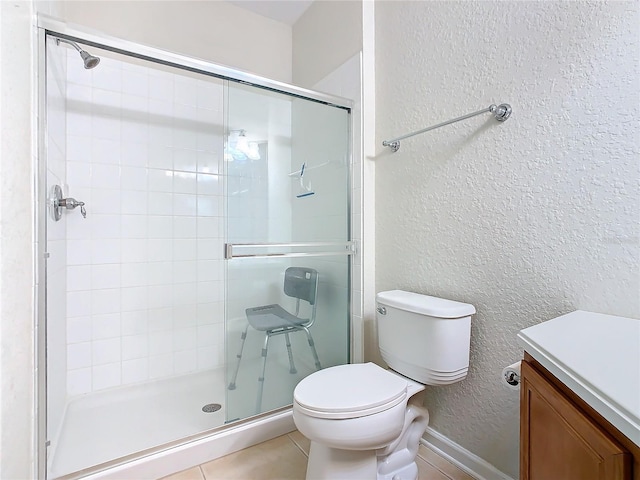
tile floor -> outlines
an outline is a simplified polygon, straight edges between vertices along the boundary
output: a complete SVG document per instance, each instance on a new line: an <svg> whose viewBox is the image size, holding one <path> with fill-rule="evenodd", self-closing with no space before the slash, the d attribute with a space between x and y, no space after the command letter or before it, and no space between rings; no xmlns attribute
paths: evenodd
<svg viewBox="0 0 640 480"><path fill-rule="evenodd" d="M286 479L297 480L304 479L305 475L309 448L309 440L296 431L201 465L164 478L163 480L225 480L229 479L246 480L282 480ZM473 478L428 448L420 446L417 461L419 472L419 480L473 480Z"/></svg>

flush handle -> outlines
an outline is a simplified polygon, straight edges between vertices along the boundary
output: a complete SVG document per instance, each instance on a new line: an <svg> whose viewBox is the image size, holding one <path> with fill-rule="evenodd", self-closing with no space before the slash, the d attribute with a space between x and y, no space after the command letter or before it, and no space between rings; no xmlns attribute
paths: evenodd
<svg viewBox="0 0 640 480"><path fill-rule="evenodd" d="M386 308L384 307L377 307L376 309L378 313L382 315L386 315Z"/></svg>

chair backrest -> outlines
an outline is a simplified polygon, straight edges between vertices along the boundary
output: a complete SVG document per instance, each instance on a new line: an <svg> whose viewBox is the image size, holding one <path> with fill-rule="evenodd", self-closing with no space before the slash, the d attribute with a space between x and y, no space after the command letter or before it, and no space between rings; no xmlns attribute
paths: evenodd
<svg viewBox="0 0 640 480"><path fill-rule="evenodd" d="M303 267L290 267L285 270L284 287L284 293L289 296L307 301L310 305L315 305L317 292L318 277L318 273L315 269Z"/></svg>

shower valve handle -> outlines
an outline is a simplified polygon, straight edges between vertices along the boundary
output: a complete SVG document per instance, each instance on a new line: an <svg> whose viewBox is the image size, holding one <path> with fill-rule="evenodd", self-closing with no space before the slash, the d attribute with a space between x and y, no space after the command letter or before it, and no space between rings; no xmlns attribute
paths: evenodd
<svg viewBox="0 0 640 480"><path fill-rule="evenodd" d="M50 203L49 203L52 217L55 221L59 221L62 216L62 209L72 210L79 206L83 218L86 218L86 214L85 203L70 197L64 199L62 189L59 185L54 185L51 190Z"/></svg>
<svg viewBox="0 0 640 480"><path fill-rule="evenodd" d="M81 215L82 213L83 218L86 218L86 210L84 206L86 204L82 201L78 201L70 196L69 198L63 198L58 200L58 206L66 208L68 210L72 210L76 208L76 207L80 207Z"/></svg>

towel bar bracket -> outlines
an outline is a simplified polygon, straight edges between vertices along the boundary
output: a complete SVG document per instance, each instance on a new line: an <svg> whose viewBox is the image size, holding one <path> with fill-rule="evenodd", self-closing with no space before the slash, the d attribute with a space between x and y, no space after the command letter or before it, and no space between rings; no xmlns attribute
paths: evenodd
<svg viewBox="0 0 640 480"><path fill-rule="evenodd" d="M511 106L508 104L501 104L497 106L493 105L491 106L495 108L490 112L494 114L495 120L502 122L506 121L510 116L512 112Z"/></svg>
<svg viewBox="0 0 640 480"><path fill-rule="evenodd" d="M394 141L385 141L383 142L383 146L387 146L391 148L392 152L394 152L394 153L398 151L400 147L400 141L398 140Z"/></svg>

